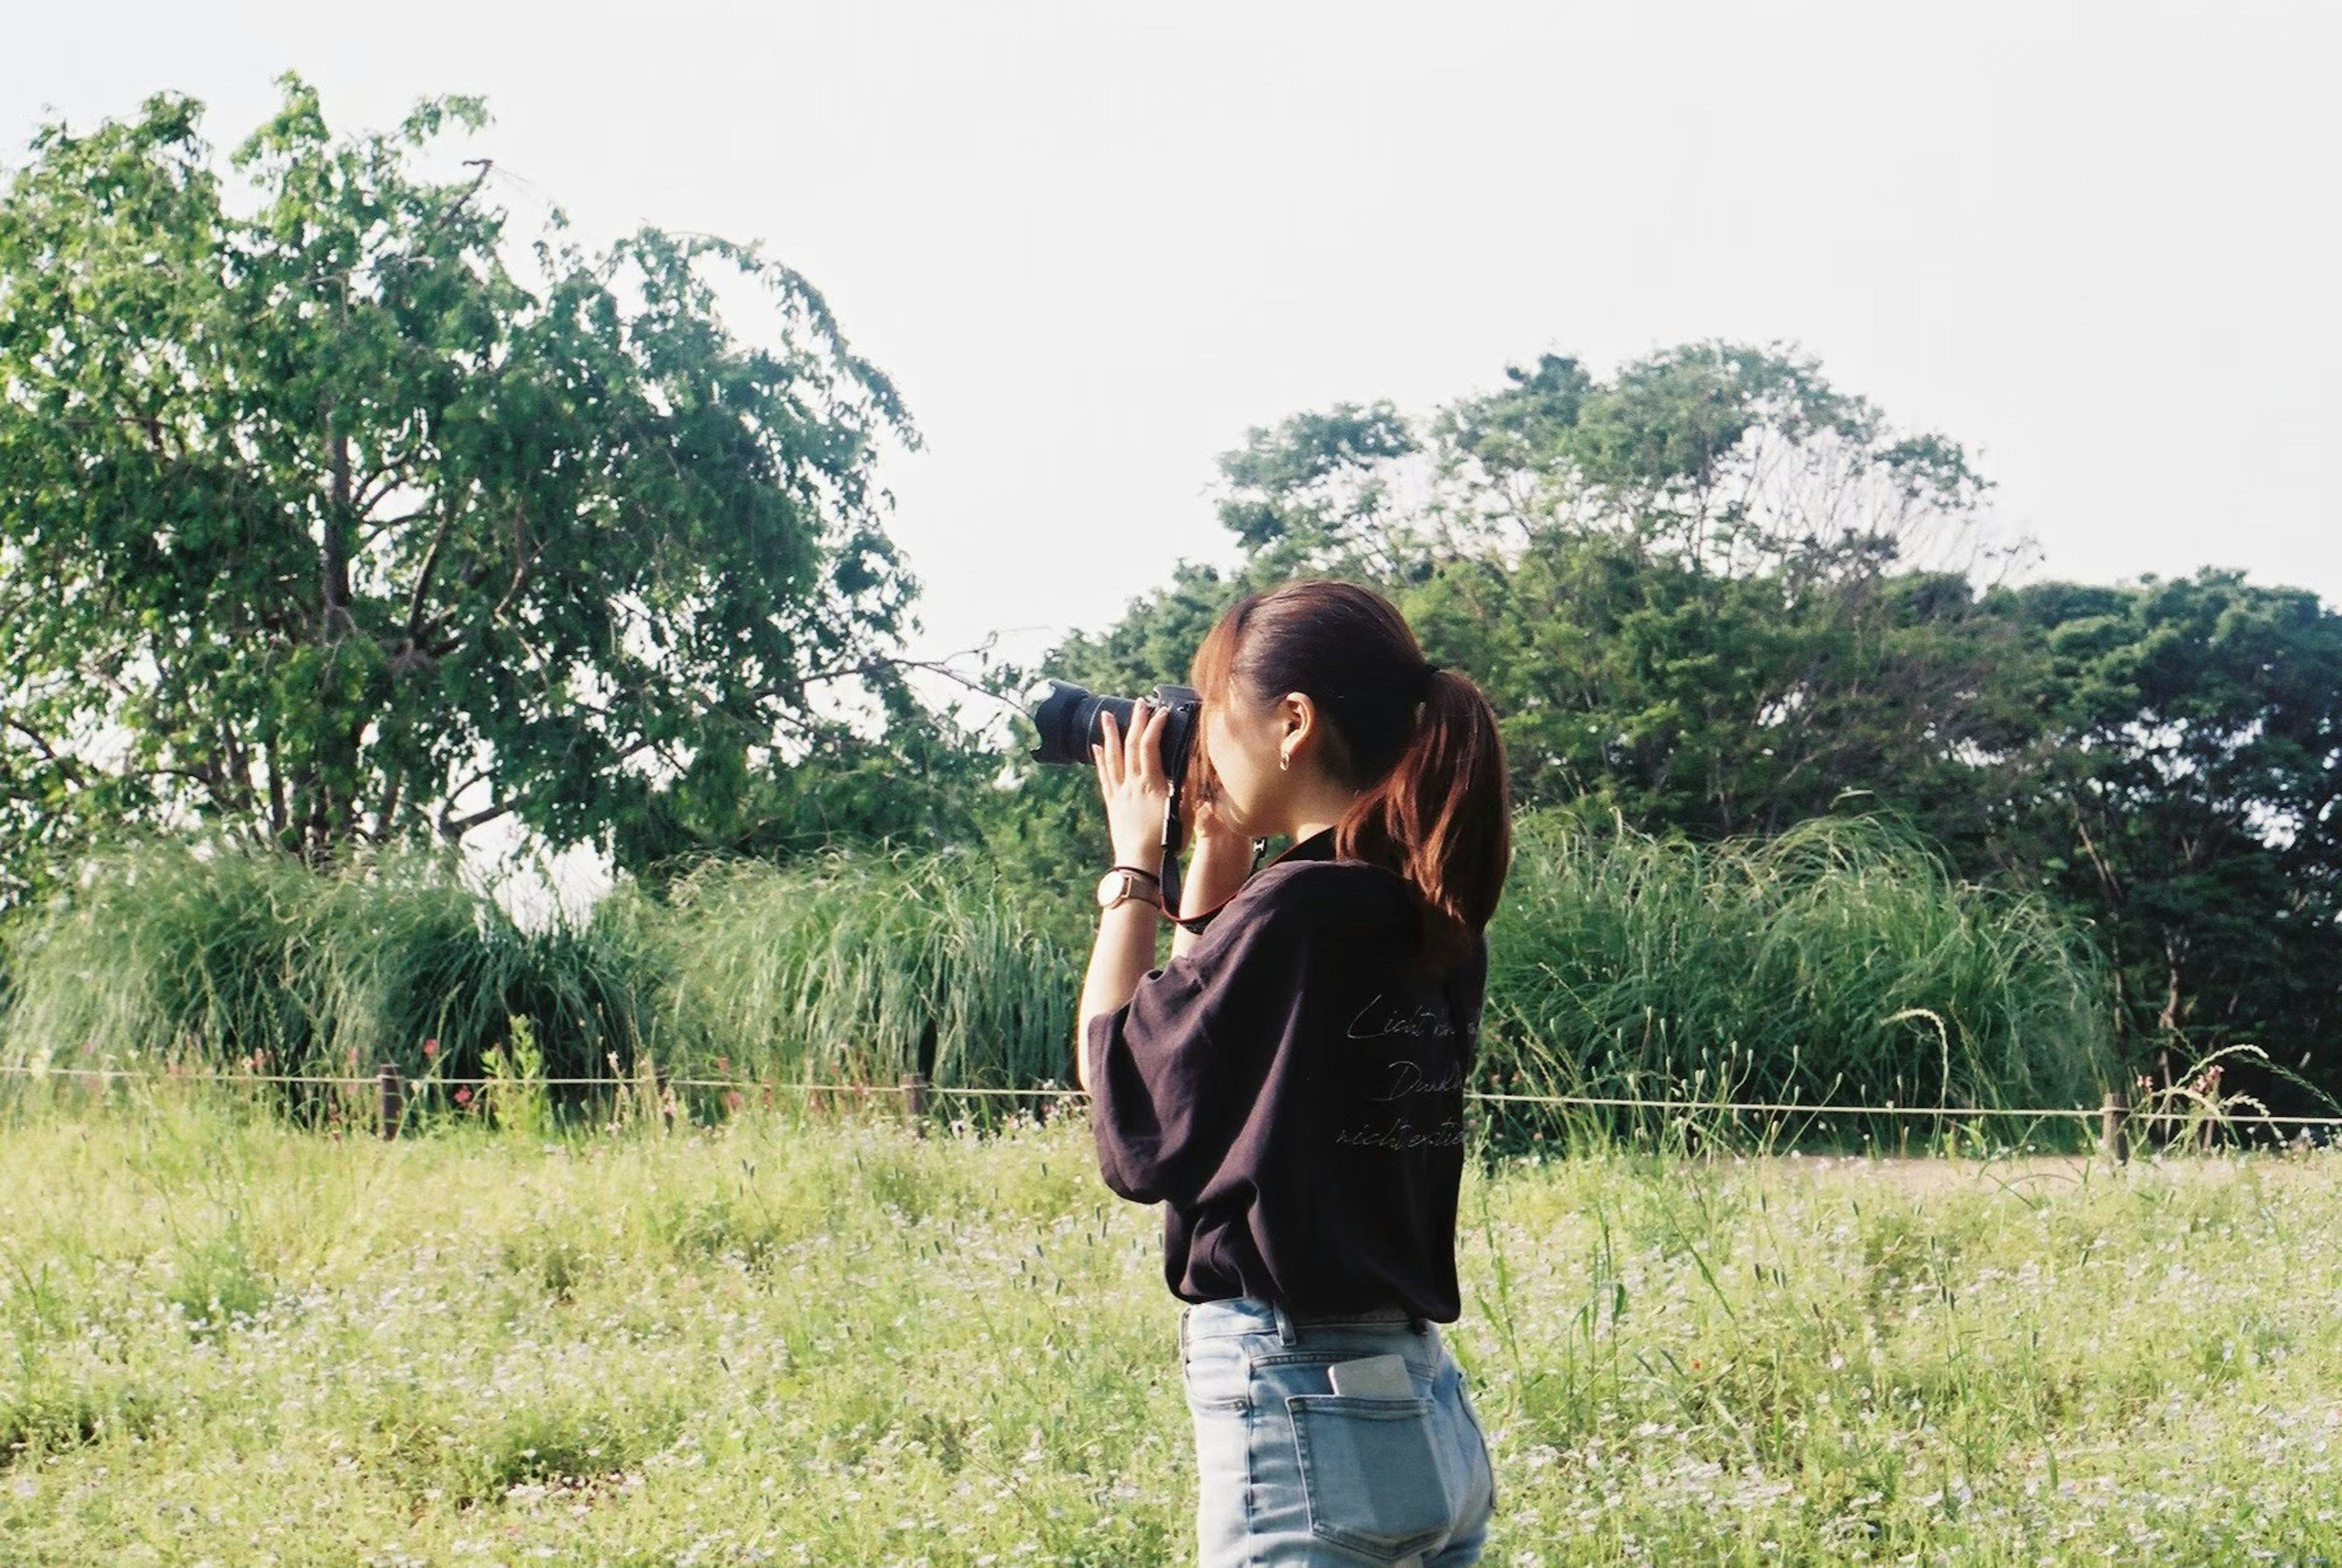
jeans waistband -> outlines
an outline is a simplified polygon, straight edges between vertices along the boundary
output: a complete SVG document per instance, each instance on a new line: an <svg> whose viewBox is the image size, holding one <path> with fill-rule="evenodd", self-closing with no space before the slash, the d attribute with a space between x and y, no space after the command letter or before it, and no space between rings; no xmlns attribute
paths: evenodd
<svg viewBox="0 0 2342 1568"><path fill-rule="evenodd" d="M1403 1307L1393 1306L1351 1314L1292 1313L1281 1303L1256 1297L1236 1297L1184 1304L1181 1321L1182 1335L1252 1333L1276 1333L1289 1344L1296 1342L1303 1329L1406 1327L1420 1337L1432 1334L1432 1323Z"/></svg>

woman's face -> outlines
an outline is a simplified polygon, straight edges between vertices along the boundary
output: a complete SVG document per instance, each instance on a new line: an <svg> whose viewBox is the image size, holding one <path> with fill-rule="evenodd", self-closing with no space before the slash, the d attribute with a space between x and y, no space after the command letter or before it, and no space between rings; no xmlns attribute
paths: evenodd
<svg viewBox="0 0 2342 1568"><path fill-rule="evenodd" d="M1206 702L1202 706L1203 738L1219 788L1215 808L1224 823L1247 837L1269 837L1286 832L1291 824L1286 822L1295 774L1279 765L1282 746L1289 744L1287 718L1278 704L1256 703L1238 682L1231 681L1225 700Z"/></svg>

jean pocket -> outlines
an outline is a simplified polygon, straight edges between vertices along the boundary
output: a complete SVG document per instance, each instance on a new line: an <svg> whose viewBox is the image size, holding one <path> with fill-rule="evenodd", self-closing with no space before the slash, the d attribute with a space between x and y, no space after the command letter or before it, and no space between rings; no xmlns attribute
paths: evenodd
<svg viewBox="0 0 2342 1568"><path fill-rule="evenodd" d="M1426 1398L1373 1398L1289 1393L1284 1397L1294 1432L1302 1484L1313 1534L1374 1560L1395 1562L1444 1542L1453 1528L1454 1502L1446 1489L1434 1441L1435 1403Z"/></svg>

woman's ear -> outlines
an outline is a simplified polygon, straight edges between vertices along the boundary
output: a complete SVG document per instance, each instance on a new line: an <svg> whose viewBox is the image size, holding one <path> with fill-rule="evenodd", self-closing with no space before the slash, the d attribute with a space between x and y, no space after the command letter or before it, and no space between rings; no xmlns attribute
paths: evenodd
<svg viewBox="0 0 2342 1568"><path fill-rule="evenodd" d="M1316 714L1314 701L1306 693L1293 692L1286 694L1279 706L1280 753L1288 755L1297 754L1301 748L1314 743L1316 730Z"/></svg>

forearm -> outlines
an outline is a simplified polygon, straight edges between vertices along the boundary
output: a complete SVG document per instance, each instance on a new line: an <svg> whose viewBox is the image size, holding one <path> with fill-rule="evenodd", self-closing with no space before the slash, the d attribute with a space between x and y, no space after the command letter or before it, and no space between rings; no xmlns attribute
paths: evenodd
<svg viewBox="0 0 2342 1568"><path fill-rule="evenodd" d="M1226 902L1241 889L1252 872L1253 854L1249 840L1207 839L1200 842L1188 875L1181 884L1180 916L1188 920ZM1202 933L1175 924L1171 957L1182 956L1202 940Z"/></svg>
<svg viewBox="0 0 2342 1568"><path fill-rule="evenodd" d="M1135 898L1110 910L1102 910L1077 1011L1076 1062L1077 1082L1085 1094L1090 1093L1092 1076L1087 1041L1090 1021L1126 1004L1153 964L1161 914L1155 903Z"/></svg>

